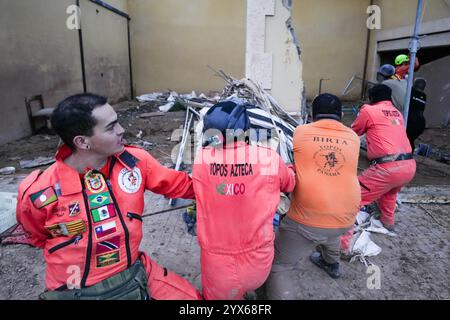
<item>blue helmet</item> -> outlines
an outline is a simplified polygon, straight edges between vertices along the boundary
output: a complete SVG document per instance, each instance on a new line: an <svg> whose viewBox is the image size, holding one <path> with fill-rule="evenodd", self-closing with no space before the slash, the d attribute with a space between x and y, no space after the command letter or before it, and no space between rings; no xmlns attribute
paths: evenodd
<svg viewBox="0 0 450 320"><path fill-rule="evenodd" d="M387 64L385 64L381 66L378 71L378 74L380 74L385 77L388 78L394 75L395 73L395 68L393 65Z"/></svg>

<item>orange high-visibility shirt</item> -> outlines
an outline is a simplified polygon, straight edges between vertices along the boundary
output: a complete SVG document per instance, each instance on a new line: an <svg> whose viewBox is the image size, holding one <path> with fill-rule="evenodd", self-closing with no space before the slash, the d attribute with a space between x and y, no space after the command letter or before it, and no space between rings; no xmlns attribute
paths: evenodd
<svg viewBox="0 0 450 320"><path fill-rule="evenodd" d="M360 203L360 188L357 177L357 168L359 153L359 138L353 131L337 121L329 119L324 119L313 123L297 127L294 136L294 155L296 171L296 186L294 190L288 215L292 219L307 226L323 228L344 228L353 225Z"/></svg>

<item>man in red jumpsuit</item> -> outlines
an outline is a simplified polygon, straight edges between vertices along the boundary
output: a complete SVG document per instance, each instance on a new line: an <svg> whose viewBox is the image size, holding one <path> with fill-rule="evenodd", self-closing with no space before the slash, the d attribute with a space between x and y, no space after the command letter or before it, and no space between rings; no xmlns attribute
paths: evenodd
<svg viewBox="0 0 450 320"><path fill-rule="evenodd" d="M197 156L193 169L193 178L197 204L197 232L199 244L201 248L201 267L203 295L205 299L226 300L235 300L242 299L245 293L259 288L264 282L269 274L274 254L274 236L273 221L280 198L280 192L291 192L295 184L295 175L292 167L287 167L278 154L273 149L247 144L243 136L236 133L248 130L248 118L244 106L229 101L216 104L204 117L204 134L220 144L203 148Z"/></svg>
<svg viewBox="0 0 450 320"><path fill-rule="evenodd" d="M408 74L409 70L410 59L409 55L401 54L395 58L395 66L396 64L395 72L396 76L400 79L405 79ZM414 63L414 71L418 71L419 70L420 64L418 59L416 56Z"/></svg>
<svg viewBox="0 0 450 320"><path fill-rule="evenodd" d="M369 90L369 98L371 103L362 106L358 115L351 127L360 136L366 133L367 143L367 155L371 162L371 166L358 177L361 187L361 207L378 200L378 205L381 211L381 221L387 229L393 230L395 213L395 207L397 195L401 188L412 180L415 174L416 164L412 154L412 150L405 130L403 116L393 105L391 101L391 90L387 85L379 84Z"/></svg>
<svg viewBox="0 0 450 320"><path fill-rule="evenodd" d="M194 198L191 178L187 174L162 167L150 154L141 149L124 145L123 135L124 130L118 122L117 114L104 97L92 94L79 94L66 99L57 106L51 117L52 126L64 143L56 152L56 162L43 172L35 170L20 184L17 207L17 219L30 234L32 245L43 249L46 263L46 291L41 295L41 299L200 299L200 294L189 282L160 266L139 249L142 237L142 214L144 207L144 191L147 190L170 197Z"/></svg>

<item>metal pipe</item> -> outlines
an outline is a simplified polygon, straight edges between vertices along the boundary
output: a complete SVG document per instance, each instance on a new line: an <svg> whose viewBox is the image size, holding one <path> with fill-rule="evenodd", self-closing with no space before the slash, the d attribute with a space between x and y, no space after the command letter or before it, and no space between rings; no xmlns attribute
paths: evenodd
<svg viewBox="0 0 450 320"><path fill-rule="evenodd" d="M129 20L131 19L128 14L118 9L107 3L100 0L89 0L89 1L102 7L123 17L127 18Z"/></svg>
<svg viewBox="0 0 450 320"><path fill-rule="evenodd" d="M178 207L174 207L169 209L163 210L160 211L142 215L142 218L144 218L146 217L160 214L173 211L182 209L187 208L193 204L191 202L191 204L179 206Z"/></svg>
<svg viewBox="0 0 450 320"><path fill-rule="evenodd" d="M132 70L132 66L131 47L130 28L130 19L128 19L127 22L127 27L128 45L129 64L130 83L130 99L133 99L134 97L133 75Z"/></svg>
<svg viewBox="0 0 450 320"><path fill-rule="evenodd" d="M88 92L87 91L86 75L85 66L84 51L83 42L82 31L81 20L81 16L78 18L80 19L79 22L80 23L78 31L79 37L80 55L82 72L83 90L84 93ZM76 3L76 4L80 11L81 13L80 0L77 0Z"/></svg>
<svg viewBox="0 0 450 320"><path fill-rule="evenodd" d="M365 92L367 87L366 83L367 71L368 58L369 54L369 50L371 34L371 30L369 27L367 31L366 42L365 58L364 61L363 74L362 81L360 99L363 100L364 100L365 96ZM370 0L370 4L368 5L372 6L373 4L373 0Z"/></svg>
<svg viewBox="0 0 450 320"><path fill-rule="evenodd" d="M413 81L415 60L416 58L416 54L419 49L419 37L418 37L420 25L420 20L422 13L422 0L418 0L414 30L410 44L409 48L410 52L409 71L408 70L407 88L404 103L404 122L405 128L407 127L409 112L409 108Z"/></svg>

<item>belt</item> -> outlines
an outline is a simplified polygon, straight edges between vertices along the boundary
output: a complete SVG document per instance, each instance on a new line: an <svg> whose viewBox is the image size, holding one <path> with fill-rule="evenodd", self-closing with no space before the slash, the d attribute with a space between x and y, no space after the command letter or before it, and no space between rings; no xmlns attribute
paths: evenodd
<svg viewBox="0 0 450 320"><path fill-rule="evenodd" d="M401 153L403 154L399 154L389 155L371 160L371 165L380 164L390 162L406 160L413 159L413 154L411 153Z"/></svg>
<svg viewBox="0 0 450 320"><path fill-rule="evenodd" d="M56 291L46 291L39 296L40 300L149 300L150 298L147 289L147 275L141 261L138 259L134 265L127 269L92 286L79 289Z"/></svg>

